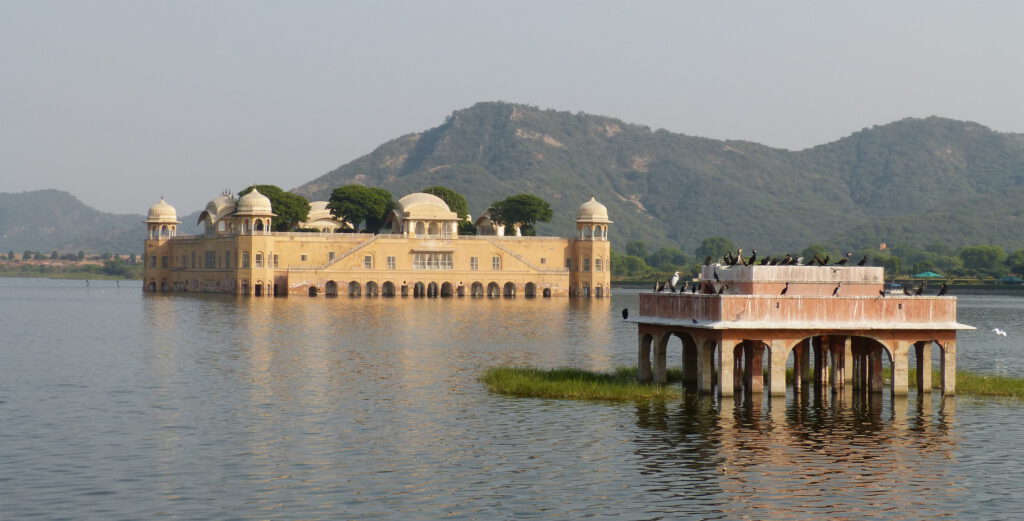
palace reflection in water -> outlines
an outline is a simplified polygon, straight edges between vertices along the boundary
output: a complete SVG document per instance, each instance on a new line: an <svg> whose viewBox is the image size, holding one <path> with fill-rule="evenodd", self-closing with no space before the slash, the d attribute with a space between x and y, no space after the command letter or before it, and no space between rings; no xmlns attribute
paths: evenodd
<svg viewBox="0 0 1024 521"><path fill-rule="evenodd" d="M622 307L635 306L635 295L621 290L611 299L448 299L320 298L254 299L220 295L116 293L63 286L58 281L0 282L5 331L13 332L0 353L0 421L6 427L0 441L0 510L15 517L149 518L164 514L183 519L238 518L571 518L604 516L627 519L692 518L822 519L1006 517L1024 508L1024 478L1014 462L1024 458L1021 404L933 396L815 392L814 385L777 397L738 394L724 399L688 392L680 402L628 404L511 398L488 393L477 379L485 367L502 364L601 369L636 363L636 327L617 318ZM974 356L987 345L966 335L960 347ZM678 348L668 354L669 365L682 363ZM61 329L52 327L52 316L64 317Z"/></svg>

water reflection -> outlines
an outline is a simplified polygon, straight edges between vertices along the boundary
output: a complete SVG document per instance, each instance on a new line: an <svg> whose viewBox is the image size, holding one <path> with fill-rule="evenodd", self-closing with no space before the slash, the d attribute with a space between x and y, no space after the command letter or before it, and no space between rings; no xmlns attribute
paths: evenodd
<svg viewBox="0 0 1024 521"><path fill-rule="evenodd" d="M934 519L959 517L966 492L955 476L957 440L950 434L955 420L955 399L932 395L889 398L880 394L862 393L834 396L804 392L786 397L734 396L718 402L708 397L688 393L680 404L644 403L635 406L636 425L641 428L635 441L643 473L658 475L661 482L677 484L676 494L704 502L705 509L691 513L703 515L718 513L729 519L874 519L882 516L899 519Z"/></svg>

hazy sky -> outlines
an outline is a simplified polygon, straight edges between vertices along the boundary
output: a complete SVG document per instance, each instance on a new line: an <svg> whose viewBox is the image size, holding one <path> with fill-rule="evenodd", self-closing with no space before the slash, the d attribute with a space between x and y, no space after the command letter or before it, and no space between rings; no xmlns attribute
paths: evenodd
<svg viewBox="0 0 1024 521"><path fill-rule="evenodd" d="M483 101L501 100L616 117L630 122L692 135L750 140L795 150L837 139L865 127L911 116L937 115L975 121L1001 131L1024 132L1024 2L810 2L388 1L78 1L0 0L0 193L50 188L69 191L97 210L141 214L162 195L183 214L195 211L222 191L264 182L292 189L366 153L390 138L436 126L452 111Z"/></svg>

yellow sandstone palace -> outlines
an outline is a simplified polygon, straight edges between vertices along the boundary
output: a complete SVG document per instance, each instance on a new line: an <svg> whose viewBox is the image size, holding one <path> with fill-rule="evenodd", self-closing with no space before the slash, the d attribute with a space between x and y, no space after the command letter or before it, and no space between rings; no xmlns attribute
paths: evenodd
<svg viewBox="0 0 1024 521"><path fill-rule="evenodd" d="M333 232L342 225L329 214L324 201L312 202L309 218L301 227L320 232L271 232L274 213L269 198L254 190L236 200L227 193L210 202L198 218L205 231L200 235L177 235L177 211L162 199L149 209L146 224L144 291L175 291L210 292L255 296L318 295L447 297L458 296L566 296L599 297L610 296L610 250L607 208L592 198L578 207L575 238L504 236L504 227L493 225L485 215L475 221L479 235L458 235L458 217L442 199L427 193L412 193L401 198L384 225L391 233L369 234Z"/></svg>

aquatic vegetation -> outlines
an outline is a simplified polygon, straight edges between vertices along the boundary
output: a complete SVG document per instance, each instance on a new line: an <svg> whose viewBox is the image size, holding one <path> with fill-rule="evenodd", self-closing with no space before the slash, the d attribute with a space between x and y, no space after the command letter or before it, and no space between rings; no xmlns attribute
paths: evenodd
<svg viewBox="0 0 1024 521"><path fill-rule="evenodd" d="M659 399L679 399L682 395L682 388L679 384L683 374L679 368L670 369L667 376L669 385L650 384L636 382L636 367L619 367L606 372L565 367L550 369L519 366L515 367L494 367L487 369L480 379L492 392L519 397L621 401ZM957 371L957 394L979 396L1024 399L1024 378L980 374L968 371ZM911 368L908 377L910 389L916 388L916 372ZM933 388L936 393L940 387L940 374L936 370L933 374ZM787 374L787 383L792 381L791 369ZM890 378L887 368L884 378Z"/></svg>

